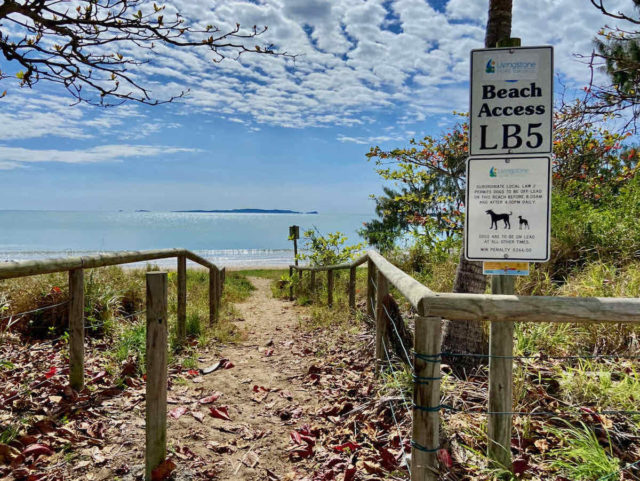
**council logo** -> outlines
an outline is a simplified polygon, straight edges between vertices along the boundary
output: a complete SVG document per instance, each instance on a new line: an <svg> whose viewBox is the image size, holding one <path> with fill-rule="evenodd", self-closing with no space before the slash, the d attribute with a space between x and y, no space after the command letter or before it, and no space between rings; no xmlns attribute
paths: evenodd
<svg viewBox="0 0 640 481"><path fill-rule="evenodd" d="M486 73L495 73L495 61L491 58L490 58L487 63L486 66Z"/></svg>
<svg viewBox="0 0 640 481"><path fill-rule="evenodd" d="M497 169L495 167L491 167L490 171L489 172L490 177L497 177Z"/></svg>

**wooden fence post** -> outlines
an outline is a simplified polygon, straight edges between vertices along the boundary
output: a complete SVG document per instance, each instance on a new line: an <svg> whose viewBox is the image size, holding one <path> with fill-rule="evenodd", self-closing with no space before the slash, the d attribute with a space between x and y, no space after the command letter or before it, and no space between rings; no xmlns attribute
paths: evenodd
<svg viewBox="0 0 640 481"><path fill-rule="evenodd" d="M411 454L411 480L434 481L438 480L437 461L437 450L439 446L439 427L440 383L441 319L437 317L424 317L420 316L415 319L415 332L414 349L417 355L414 360L415 376L413 399L414 403L413 416L412 436L413 444Z"/></svg>
<svg viewBox="0 0 640 481"><path fill-rule="evenodd" d="M511 446L512 414L490 414L494 413L510 413L513 409L513 395L512 391L513 373L513 346L514 322L491 322L490 329L489 363L488 442L488 457L504 469L512 470ZM492 276L492 294L513 294L515 277L510 276Z"/></svg>
<svg viewBox="0 0 640 481"><path fill-rule="evenodd" d="M152 471L164 461L166 456L167 381L167 272L148 272L146 276L146 308L147 326L146 349L146 438L145 461L145 481L152 480Z"/></svg>
<svg viewBox="0 0 640 481"><path fill-rule="evenodd" d="M378 271L376 277L377 290L376 291L376 340L375 349L376 359L378 363L378 367L376 371L379 372L386 358L384 347L389 345L388 341L387 330L388 322L384 304L385 298L389 292L387 279L382 272Z"/></svg>
<svg viewBox="0 0 640 481"><path fill-rule="evenodd" d="M290 284L289 293L289 300L292 301L293 301L294 297L293 296L293 268L291 265L289 268L289 280Z"/></svg>
<svg viewBox="0 0 640 481"><path fill-rule="evenodd" d="M332 269L328 269L327 272L327 301L328 307L332 307L333 305L333 301L334 279L334 270Z"/></svg>
<svg viewBox="0 0 640 481"><path fill-rule="evenodd" d="M311 271L310 269L310 288L311 298L315 303L316 299L316 271L312 269Z"/></svg>
<svg viewBox="0 0 640 481"><path fill-rule="evenodd" d="M217 285L218 289L216 300L217 304L216 306L216 310L218 318L219 319L221 307L221 303L223 292L224 274L223 270L219 270L218 273Z"/></svg>
<svg viewBox="0 0 640 481"><path fill-rule="evenodd" d="M212 325L216 323L218 318L218 305L217 301L218 293L218 273L217 269L210 268L209 271L209 324Z"/></svg>
<svg viewBox="0 0 640 481"><path fill-rule="evenodd" d="M178 343L182 345L186 338L186 320L187 298L187 271L186 256L178 256L177 259L177 334Z"/></svg>
<svg viewBox="0 0 640 481"><path fill-rule="evenodd" d="M84 386L84 291L84 273L83 269L75 269L69 271L69 342L70 387L78 391L82 390Z"/></svg>
<svg viewBox="0 0 640 481"><path fill-rule="evenodd" d="M368 268L367 279L367 294L366 298L367 302L366 311L368 316L372 319L374 318L374 311L375 289L374 283L376 267L373 261L369 259L367 264Z"/></svg>
<svg viewBox="0 0 640 481"><path fill-rule="evenodd" d="M348 288L349 302L349 306L352 311L356 310L355 309L355 305L356 283L356 267L354 266L350 268L349 275L349 284Z"/></svg>

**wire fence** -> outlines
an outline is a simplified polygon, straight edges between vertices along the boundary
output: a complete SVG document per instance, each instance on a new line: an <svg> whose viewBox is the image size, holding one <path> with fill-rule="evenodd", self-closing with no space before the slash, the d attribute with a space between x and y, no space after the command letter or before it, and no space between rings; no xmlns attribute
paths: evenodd
<svg viewBox="0 0 640 481"><path fill-rule="evenodd" d="M505 415L529 417L543 417L564 418L610 416L640 416L640 411L607 409L599 410L583 407L577 410L575 406L570 406L566 409L551 411L546 410L516 411L490 411L484 408L468 407L463 408L443 403L437 406L421 406L408 402L397 374L397 368L392 360L394 356L388 343L383 337L382 344L387 366L395 383L399 388L402 398L402 404L406 417L410 419L414 410L421 410L429 412L444 411L474 415L494 416ZM640 356L636 355L614 354L597 354L553 356L542 353L507 356L442 351L436 354L419 353L407 347L387 306L383 302L382 306L386 319L392 328L387 331L397 339L401 352L409 362L408 366L411 371L413 386L443 379L442 376L430 378L416 377L414 364L411 360L416 358L425 362L440 363L444 357L470 357L479 358L510 359L517 361L536 360L540 361L555 360L611 360L618 361L627 360L631 361L640 360ZM640 470L640 458L619 468L615 471L601 477L595 481L609 481L621 476L626 472ZM389 405L394 423L404 446L405 439L400 428L399 414L391 399ZM416 440L410 439L411 448L424 452L433 453L439 451L441 447L427 447L420 445ZM373 295L370 300L373 313L378 312ZM407 456L403 449L404 462L408 465Z"/></svg>
<svg viewBox="0 0 640 481"><path fill-rule="evenodd" d="M64 370L55 370L57 371L50 376L46 376L45 379L25 388L21 391L7 398L2 399L1 408L11 409L10 403L16 399L23 397L49 382L55 377L64 373ZM127 314L123 316L119 316L114 319L110 319L102 320L97 323L84 324L85 329L95 329L102 326L108 322L117 322L126 320L146 314L146 309ZM41 342L40 345L47 344L54 344L61 341L66 341L68 337L68 333L64 333L58 337ZM50 308L54 306L49 306Z"/></svg>
<svg viewBox="0 0 640 481"><path fill-rule="evenodd" d="M26 311L9 315L2 317L0 317L0 321L10 320L9 321L17 318L21 318L27 315L45 311L49 310L66 305L70 302L68 301L65 301L58 303L41 307Z"/></svg>

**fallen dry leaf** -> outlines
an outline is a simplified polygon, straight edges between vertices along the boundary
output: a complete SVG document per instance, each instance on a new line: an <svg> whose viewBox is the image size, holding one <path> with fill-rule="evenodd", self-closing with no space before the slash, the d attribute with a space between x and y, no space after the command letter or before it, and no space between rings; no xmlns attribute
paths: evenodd
<svg viewBox="0 0 640 481"><path fill-rule="evenodd" d="M255 452L251 451L246 454L247 455L243 458L242 463L246 465L247 467L254 468L258 465L259 461L259 457Z"/></svg>
<svg viewBox="0 0 640 481"><path fill-rule="evenodd" d="M183 406L180 406L170 410L168 414L172 417L176 419L178 419L184 414L187 412L187 408Z"/></svg>
<svg viewBox="0 0 640 481"><path fill-rule="evenodd" d="M228 407L226 406L221 406L218 408L211 407L210 410L210 414L212 417L230 421L231 419L229 416L228 411Z"/></svg>
<svg viewBox="0 0 640 481"><path fill-rule="evenodd" d="M48 446L41 444L32 444L22 451L22 455L26 457L27 456L32 456L37 457L41 455L45 455L48 456L53 454L53 452Z"/></svg>
<svg viewBox="0 0 640 481"><path fill-rule="evenodd" d="M191 411L190 414L198 421L202 423L204 422L204 415L202 412L198 411Z"/></svg>
<svg viewBox="0 0 640 481"><path fill-rule="evenodd" d="M14 447L10 446L6 444L0 443L0 464L9 464L15 458L20 455L20 451Z"/></svg>
<svg viewBox="0 0 640 481"><path fill-rule="evenodd" d="M223 394L219 392L215 392L209 396L204 397L197 401L201 404L209 404L214 402L219 399L222 395Z"/></svg>
<svg viewBox="0 0 640 481"><path fill-rule="evenodd" d="M267 481L281 481L281 478L272 471L268 469L266 469Z"/></svg>
<svg viewBox="0 0 640 481"><path fill-rule="evenodd" d="M549 450L549 444L546 439L539 439L534 442L534 444L542 454Z"/></svg>
<svg viewBox="0 0 640 481"><path fill-rule="evenodd" d="M176 467L176 464L172 460L168 459L159 465L159 466L152 470L152 481L163 481L169 478L169 477Z"/></svg>
<svg viewBox="0 0 640 481"><path fill-rule="evenodd" d="M438 459L446 468L451 469L453 465L453 461L449 453L446 449L439 449L437 452L437 457Z"/></svg>

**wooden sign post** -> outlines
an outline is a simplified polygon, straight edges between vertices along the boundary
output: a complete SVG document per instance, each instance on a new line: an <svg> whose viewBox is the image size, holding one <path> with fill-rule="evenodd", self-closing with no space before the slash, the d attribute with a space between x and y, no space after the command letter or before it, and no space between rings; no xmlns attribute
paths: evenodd
<svg viewBox="0 0 640 481"><path fill-rule="evenodd" d="M537 47L520 47L520 39L507 39L494 48L472 50L471 58L469 150L471 156L467 162L466 212L464 242L466 259L473 261L546 262L550 255L550 227L551 155L553 143L553 48L549 46ZM488 456L493 463L510 470L512 465L511 454L511 440L513 401L513 322L490 322ZM492 277L492 294L514 295L515 278L495 271Z"/></svg>
<svg viewBox="0 0 640 481"><path fill-rule="evenodd" d="M298 266L297 249L297 240L298 240L300 236L299 231L299 226L295 225L289 227L289 240L293 240L294 246L294 262L296 266Z"/></svg>

